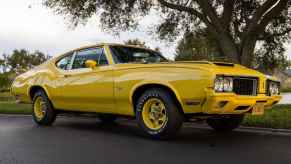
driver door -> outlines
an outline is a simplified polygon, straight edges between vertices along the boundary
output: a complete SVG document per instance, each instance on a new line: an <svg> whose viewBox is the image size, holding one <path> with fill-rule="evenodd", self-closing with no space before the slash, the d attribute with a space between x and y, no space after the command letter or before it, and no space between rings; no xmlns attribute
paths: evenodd
<svg viewBox="0 0 291 164"><path fill-rule="evenodd" d="M112 67L108 63L104 49L100 47L78 50L74 55L70 65L70 69L65 71L59 71L58 74L59 78L57 83L56 92L58 92L58 98L56 102L57 106L63 110L67 110L89 112L104 112L109 113L113 110L114 106L113 86ZM93 60L98 63L97 67L93 69L91 68L86 68L85 63L88 60Z"/></svg>

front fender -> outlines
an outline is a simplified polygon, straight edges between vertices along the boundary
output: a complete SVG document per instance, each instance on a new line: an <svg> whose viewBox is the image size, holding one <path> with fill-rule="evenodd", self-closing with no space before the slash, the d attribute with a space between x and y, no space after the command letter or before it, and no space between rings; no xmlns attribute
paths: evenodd
<svg viewBox="0 0 291 164"><path fill-rule="evenodd" d="M176 89L175 90L174 86L169 83L169 82L153 80L145 80L143 81L142 81L134 85L131 90L129 96L130 104L133 105L133 100L132 98L135 91L139 88L146 85L152 85L163 86L169 88L175 95L180 104L182 104L183 103L181 99L180 95Z"/></svg>

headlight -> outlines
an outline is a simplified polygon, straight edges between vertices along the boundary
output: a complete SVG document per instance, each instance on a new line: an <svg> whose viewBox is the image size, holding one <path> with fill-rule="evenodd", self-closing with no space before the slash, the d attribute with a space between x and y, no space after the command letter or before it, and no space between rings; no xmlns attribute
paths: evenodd
<svg viewBox="0 0 291 164"><path fill-rule="evenodd" d="M215 81L214 88L216 92L232 92L233 90L233 78L229 77L225 77L220 76L216 77Z"/></svg>
<svg viewBox="0 0 291 164"><path fill-rule="evenodd" d="M269 88L269 93L270 97L272 95L279 95L279 83L278 82L270 81L269 82L268 88L269 86L268 90Z"/></svg>

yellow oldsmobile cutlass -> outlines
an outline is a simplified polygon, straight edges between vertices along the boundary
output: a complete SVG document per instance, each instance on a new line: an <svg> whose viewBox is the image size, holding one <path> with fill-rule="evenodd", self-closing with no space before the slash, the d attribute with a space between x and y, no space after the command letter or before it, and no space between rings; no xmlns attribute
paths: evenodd
<svg viewBox="0 0 291 164"><path fill-rule="evenodd" d="M11 92L20 103L33 103L33 119L39 125L51 125L55 120L57 114L67 112L73 112L96 113L103 122L112 122L119 116L130 116L136 119L142 130L151 137L162 139L173 136L181 126L184 121L204 119L213 128L218 131L228 131L238 127L246 113L260 115L264 114L264 109L278 103L281 98L279 91L280 84L276 78L265 75L256 71L237 64L218 62L201 61L197 62L169 62L158 52L148 49L132 46L116 44L100 44L74 50L53 58L41 65L17 77L11 86Z"/></svg>

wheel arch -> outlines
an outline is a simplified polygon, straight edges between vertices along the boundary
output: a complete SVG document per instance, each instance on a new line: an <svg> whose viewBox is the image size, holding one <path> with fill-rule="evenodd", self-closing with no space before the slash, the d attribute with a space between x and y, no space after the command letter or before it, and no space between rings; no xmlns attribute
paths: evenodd
<svg viewBox="0 0 291 164"><path fill-rule="evenodd" d="M183 113L184 113L183 109L182 102L178 93L170 84L158 83L142 83L142 84L135 86L130 95L130 101L132 105L135 114L136 110L135 112L136 108L135 110L136 103L139 97L147 90L151 88L161 88L169 92L171 96L175 99L176 103L180 109L178 110Z"/></svg>
<svg viewBox="0 0 291 164"><path fill-rule="evenodd" d="M30 86L28 90L28 94L32 102L34 94L39 90L43 90L46 94L48 97L49 99L50 97L49 93L45 87L38 85L32 85L34 86Z"/></svg>

